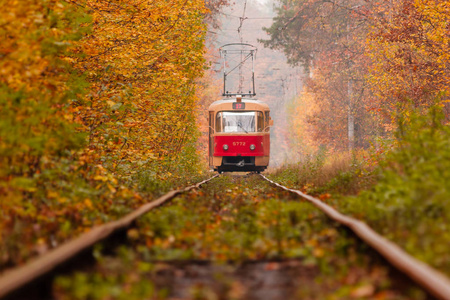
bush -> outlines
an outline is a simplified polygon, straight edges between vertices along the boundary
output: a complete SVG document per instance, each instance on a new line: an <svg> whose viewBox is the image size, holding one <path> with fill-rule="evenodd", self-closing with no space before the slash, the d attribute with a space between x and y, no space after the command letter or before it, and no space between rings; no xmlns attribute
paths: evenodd
<svg viewBox="0 0 450 300"><path fill-rule="evenodd" d="M421 259L450 274L450 256L448 252L448 240L450 240L450 232L448 224L450 212L450 128L444 122L445 117L441 106L435 105L424 115L414 111L407 118L400 118L397 136L398 146L387 154L379 169L379 180L376 186L372 189L363 193L359 196L345 199L341 204L347 212L351 212L360 216L371 224L377 230L398 243L408 251Z"/></svg>

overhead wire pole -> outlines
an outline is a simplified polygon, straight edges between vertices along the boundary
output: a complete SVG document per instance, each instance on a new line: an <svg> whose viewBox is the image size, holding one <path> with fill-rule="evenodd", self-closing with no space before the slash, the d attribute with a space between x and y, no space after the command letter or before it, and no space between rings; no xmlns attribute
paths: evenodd
<svg viewBox="0 0 450 300"><path fill-rule="evenodd" d="M255 83L254 68L254 64L253 62L254 58L252 54L252 83L253 91L253 95L256 95L255 87ZM256 52L255 55L256 57Z"/></svg>
<svg viewBox="0 0 450 300"><path fill-rule="evenodd" d="M347 84L348 110L347 114L348 138L348 149L351 153L354 149L355 145L355 115L354 108L355 104L354 89L353 72L352 68L353 66L353 62L349 50L351 48L352 38L350 35L350 30L354 28L352 28L350 22L351 21L350 16L353 11L362 5L357 5L349 8L350 13L347 15L346 22L346 32L347 54L347 71L348 75Z"/></svg>
<svg viewBox="0 0 450 300"><path fill-rule="evenodd" d="M351 71L352 63L350 59L350 54L347 54L348 79L347 83L348 103L348 121L347 119L348 127L348 149L350 152L353 151L354 147L355 140L354 133L354 124L353 101L353 81ZM350 44L349 31L350 26L349 25L349 21L347 18L347 22L346 26L347 30L346 38L348 45Z"/></svg>

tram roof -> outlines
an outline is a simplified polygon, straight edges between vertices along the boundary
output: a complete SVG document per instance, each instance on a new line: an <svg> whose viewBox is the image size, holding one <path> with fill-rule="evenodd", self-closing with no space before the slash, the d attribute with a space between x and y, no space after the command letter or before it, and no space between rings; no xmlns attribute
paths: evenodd
<svg viewBox="0 0 450 300"><path fill-rule="evenodd" d="M228 98L224 99L218 100L214 102L209 106L209 110L216 110L221 108L221 106L225 107L227 106L231 106L233 102L234 103L237 102L236 98ZM269 110L269 108L268 104L260 100L256 99L254 99L242 98L241 102L246 103L250 103L260 107L260 108L265 110Z"/></svg>

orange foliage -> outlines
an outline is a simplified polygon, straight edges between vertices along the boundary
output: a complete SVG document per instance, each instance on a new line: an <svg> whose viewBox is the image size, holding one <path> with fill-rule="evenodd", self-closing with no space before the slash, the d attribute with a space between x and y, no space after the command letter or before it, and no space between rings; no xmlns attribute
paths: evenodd
<svg viewBox="0 0 450 300"><path fill-rule="evenodd" d="M450 55L448 49L450 41L450 31L449 27L450 5L448 1L431 0L417 1L412 0L354 1L347 1L341 5L319 0L294 2L285 0L280 0L284 5L278 11L278 17L272 27L267 29L272 39L263 42L267 46L283 50L293 65L301 63L310 74L306 81L306 93L310 94L316 108L302 124L308 124L316 143L335 149L350 149L354 147L367 147L375 140L389 135L396 125L396 117L399 113L407 116L411 102L415 108L427 108L439 98L448 106L448 94L450 87ZM309 139L311 135L303 136L305 132L303 128L295 128L296 134L302 134L302 139Z"/></svg>
<svg viewBox="0 0 450 300"><path fill-rule="evenodd" d="M167 178L178 178L177 184L184 184L180 179L199 172L195 144L197 135L196 114L196 81L204 72L205 4L203 0L101 1L26 0L0 2L0 113L0 236L0 268L20 263L32 255L39 254L96 224L113 219L147 200L137 192L156 193L172 184L162 181Z"/></svg>
<svg viewBox="0 0 450 300"><path fill-rule="evenodd" d="M203 72L203 49L205 25L203 23L203 16L206 12L203 1L198 0L192 1L173 0L169 1L86 1L86 8L91 11L93 18L92 34L83 39L80 49L86 56L76 59L77 67L86 74L91 86L91 91L84 101L76 103L77 112L85 129L89 134L89 155L97 162L102 162L109 170L128 175L136 174L136 166L163 166L163 161L176 162L184 147L196 131L194 113L196 99L195 92L196 80Z"/></svg>
<svg viewBox="0 0 450 300"><path fill-rule="evenodd" d="M197 141L197 145L201 160L205 167L208 165L208 144L209 140L208 135L209 130L208 117L208 108L211 103L217 99L221 92L222 83L216 76L214 69L211 68L205 72L204 76L197 81L197 85L196 94L198 99L197 110L196 108L197 124L201 134ZM214 63L214 56L217 54L218 50L213 47L212 43L211 43L205 56L207 61Z"/></svg>
<svg viewBox="0 0 450 300"><path fill-rule="evenodd" d="M288 109L291 113L289 117L290 119L289 125L290 123L291 144L297 151L299 155L309 153L317 152L319 144L315 138L314 126L313 121L320 108L316 104L313 93L304 92L291 104L293 109Z"/></svg>
<svg viewBox="0 0 450 300"><path fill-rule="evenodd" d="M371 18L372 25L367 42L371 64L369 82L371 88L375 94L377 107L388 113L394 111L406 109L403 104L411 100L415 107L428 107L442 93L448 93L450 89L450 73L448 67L450 60L450 55L448 48L450 41L450 31L448 25L450 18L450 5L449 1L429 0L420 1L405 0L401 1L380 1L378 6L374 6Z"/></svg>

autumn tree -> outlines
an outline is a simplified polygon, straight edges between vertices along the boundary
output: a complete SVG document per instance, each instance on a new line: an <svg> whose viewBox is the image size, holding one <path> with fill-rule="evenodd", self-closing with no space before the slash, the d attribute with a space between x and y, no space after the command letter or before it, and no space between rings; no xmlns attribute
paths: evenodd
<svg viewBox="0 0 450 300"><path fill-rule="evenodd" d="M27 0L27 1L0 1L0 115L0 249L0 269L23 262L27 258L48 249L94 225L120 216L165 188L186 183L191 174L198 174L199 169L196 142L198 131L196 123L197 81L205 69L204 42L206 27L204 20L208 13L202 0L111 1Z"/></svg>
<svg viewBox="0 0 450 300"><path fill-rule="evenodd" d="M313 98L318 108L305 120L315 133L315 139L322 143L343 150L346 142L351 149L354 140L355 146L367 146L369 141L388 134L395 128L396 116L405 113L411 105L416 108L427 108L438 99L442 99L445 106L449 85L448 72L449 56L446 50L449 40L448 18L449 14L449 4L445 1L415 1L409 0L387 1L281 1L277 16L273 25L267 29L272 39L263 42L265 46L283 50L291 64L302 64L311 75L307 82L306 92Z"/></svg>
<svg viewBox="0 0 450 300"><path fill-rule="evenodd" d="M205 15L205 22L212 28L218 28L220 27L220 23L218 19L218 17L220 14L223 7L230 5L229 0L205 0L205 5L209 13Z"/></svg>
<svg viewBox="0 0 450 300"><path fill-rule="evenodd" d="M370 119L363 99L366 95L364 73L366 66L364 55L364 40L366 25L366 5L360 1L281 1L277 16L272 26L266 29L272 39L262 41L266 47L283 50L292 65L302 65L309 74L309 78L305 80L307 92L313 98L317 108L314 113L305 120L313 130L315 138L322 144L337 149L351 149L355 146L367 146L367 136L371 134L369 129Z"/></svg>
<svg viewBox="0 0 450 300"><path fill-rule="evenodd" d="M58 224L62 220L70 220L69 216L57 215L64 197L62 192L75 183L82 162L78 158L78 152L85 146L85 135L75 120L70 106L72 102L82 98L87 89L87 81L74 69L68 56L78 57L74 50L79 40L90 31L88 27L82 25L90 21L89 16L78 7L59 0L37 1L0 1L0 34L2 41L0 45L0 236L0 269L4 263L15 264L36 250L28 244L39 241L33 226L42 226L41 233L57 232L59 228ZM65 207L69 210L80 199L74 195L72 203L66 203Z"/></svg>
<svg viewBox="0 0 450 300"><path fill-rule="evenodd" d="M2 2L2 10L0 22L0 34L2 41L0 48L0 139L0 197L9 197L10 201L22 198L22 193L36 188L33 175L53 168L61 159L72 156L75 151L83 146L84 134L76 132L77 125L73 121L73 117L68 107L71 101L79 97L86 87L83 77L79 77L65 57L73 48L74 42L82 37L86 32L85 28L80 28L80 24L89 20L85 14L61 1L17 1L6 7L6 2Z"/></svg>
<svg viewBox="0 0 450 300"><path fill-rule="evenodd" d="M403 0L401 1L379 1L378 5L374 6L370 16L372 27L367 39L368 55L371 59L371 67L369 71L370 86L376 96L374 104L385 117L389 118L392 112L401 112L411 101L414 107L429 107L439 97L446 95L443 100L447 99L450 83L450 75L449 71L450 55L448 49L450 38L450 30L448 25L450 20L450 5L449 1L425 0L421 1Z"/></svg>
<svg viewBox="0 0 450 300"><path fill-rule="evenodd" d="M191 151L195 151L194 145L196 132L194 111L196 99L195 94L196 78L202 75L204 64L204 45L205 25L202 20L207 12L203 1L190 1L173 0L169 1L86 1L86 8L93 17L92 33L83 39L80 51L86 56L76 59L76 65L79 70L86 73L92 88L89 96L73 105L79 108L78 114L89 137L88 151L97 163L101 163L112 171L129 176L136 173L136 166L150 166L156 168L167 169L169 165L176 165L186 145L191 144ZM186 162L185 167L194 165ZM189 159L195 159L195 152ZM171 172L176 170L165 170Z"/></svg>

